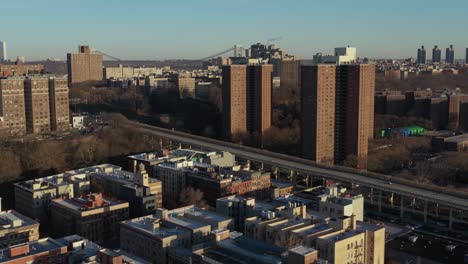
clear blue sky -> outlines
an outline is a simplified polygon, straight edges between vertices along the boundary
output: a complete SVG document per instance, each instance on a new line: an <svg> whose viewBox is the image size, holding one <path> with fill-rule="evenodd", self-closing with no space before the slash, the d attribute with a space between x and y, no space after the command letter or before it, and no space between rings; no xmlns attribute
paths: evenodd
<svg viewBox="0 0 468 264"><path fill-rule="evenodd" d="M237 43L245 46L279 36L284 38L276 43L288 52L309 59L316 52L330 53L335 46L351 45L357 47L359 56L400 58L414 56L416 48L423 44L430 50L436 43L443 49L450 44L455 44L457 58L463 58L468 44L467 24L468 0L437 1L432 0L228 0L0 0L0 40L7 41L9 56L25 55L29 59L41 59L51 57L64 58L67 52L76 50L79 44L88 44L95 48L124 59L199 58L227 48Z"/></svg>

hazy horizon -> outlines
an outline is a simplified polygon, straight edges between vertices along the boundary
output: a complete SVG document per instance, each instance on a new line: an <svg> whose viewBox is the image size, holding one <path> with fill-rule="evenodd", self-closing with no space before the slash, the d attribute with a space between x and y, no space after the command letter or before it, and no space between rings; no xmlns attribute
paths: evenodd
<svg viewBox="0 0 468 264"><path fill-rule="evenodd" d="M311 1L259 0L216 1L212 0L188 1L177 0L169 1L151 1L147 0L125 1L84 0L75 2L56 0L8 0L0 2L0 24L5 25L0 34L0 40L7 42L8 57L25 56L28 61L56 58L64 59L67 52L76 52L78 44L87 44L94 48L124 60L196 59L210 55L238 44L247 47L256 42L266 43L269 38L282 37L276 44L288 53L307 59L319 52L326 54L332 53L334 47L349 45L358 48L358 57L381 58L401 58L416 57L416 48L425 45L429 60L434 45L439 45L445 58L445 47L454 44L456 59L465 58L465 50L468 46L468 38L464 32L463 23L457 22L463 18L468 7L468 1L456 0L448 4L438 1L408 1L398 0L382 3L369 0L347 1L337 0L318 4Z"/></svg>

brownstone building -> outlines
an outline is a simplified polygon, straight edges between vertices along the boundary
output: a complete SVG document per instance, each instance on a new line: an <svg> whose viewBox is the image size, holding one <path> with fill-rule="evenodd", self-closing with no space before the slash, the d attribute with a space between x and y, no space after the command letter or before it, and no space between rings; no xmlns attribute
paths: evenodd
<svg viewBox="0 0 468 264"><path fill-rule="evenodd" d="M302 120L302 153L304 158L311 159L320 162L333 163L334 157L335 109L336 79L336 65L303 66L301 69L301 77L302 111L303 115Z"/></svg>
<svg viewBox="0 0 468 264"><path fill-rule="evenodd" d="M50 122L52 131L64 131L69 129L69 93L67 79L64 77L50 77L49 80L49 92L50 114Z"/></svg>
<svg viewBox="0 0 468 264"><path fill-rule="evenodd" d="M67 54L68 79L69 83L78 83L88 81L98 81L103 80L103 54L92 53L89 46L79 46L79 53L75 54L71 53Z"/></svg>
<svg viewBox="0 0 468 264"><path fill-rule="evenodd" d="M339 164L345 161L350 155L355 156L357 162L356 167L365 168L367 162L368 142L373 136L374 120L375 65L368 64L356 65L329 65L321 64L310 66L301 66L302 110L302 147L303 157L321 162L330 163L334 162Z"/></svg>
<svg viewBox="0 0 468 264"><path fill-rule="evenodd" d="M11 77L7 78L0 78L0 116L3 120L3 127L9 130L10 133L17 134L24 134L26 130L25 101L24 100L24 78L18 77Z"/></svg>
<svg viewBox="0 0 468 264"><path fill-rule="evenodd" d="M271 126L271 103L272 81L272 75L273 69L272 65L229 65L223 67L223 87L222 91L223 103L224 137L231 137L237 134L254 133L262 136Z"/></svg>
<svg viewBox="0 0 468 264"><path fill-rule="evenodd" d="M26 128L28 133L42 133L50 131L50 120L49 97L48 79L44 77L28 77L24 82L24 92L26 116Z"/></svg>

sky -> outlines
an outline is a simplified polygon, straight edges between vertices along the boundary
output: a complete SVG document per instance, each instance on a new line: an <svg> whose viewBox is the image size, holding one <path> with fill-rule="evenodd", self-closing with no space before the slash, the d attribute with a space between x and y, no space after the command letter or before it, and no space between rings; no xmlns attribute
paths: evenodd
<svg viewBox="0 0 468 264"><path fill-rule="evenodd" d="M464 57L468 42L466 15L468 11L468 0L453 0L449 2L436 0L240 0L0 0L0 40L7 42L9 57L26 56L27 61L51 58L65 58L67 52L75 52L79 44L88 44L93 48L122 59L196 59L211 55L238 44L247 47L254 43L265 42L269 39L282 36L275 44L287 52L305 59L310 58L317 52L332 53L334 47L351 45L358 49L358 56L374 58L400 58L415 57L418 46L425 45L428 51L436 44L443 50L451 44L455 46L456 58Z"/></svg>

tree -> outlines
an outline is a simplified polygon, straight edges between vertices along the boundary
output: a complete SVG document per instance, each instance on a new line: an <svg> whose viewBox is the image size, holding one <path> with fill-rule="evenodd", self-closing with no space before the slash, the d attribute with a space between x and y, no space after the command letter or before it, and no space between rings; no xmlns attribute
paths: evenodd
<svg viewBox="0 0 468 264"><path fill-rule="evenodd" d="M195 189L192 187L187 187L186 189L182 191L179 197L179 206L181 207L190 205L194 205L201 208L206 208L207 206L206 202L203 197L205 195L199 189Z"/></svg>

